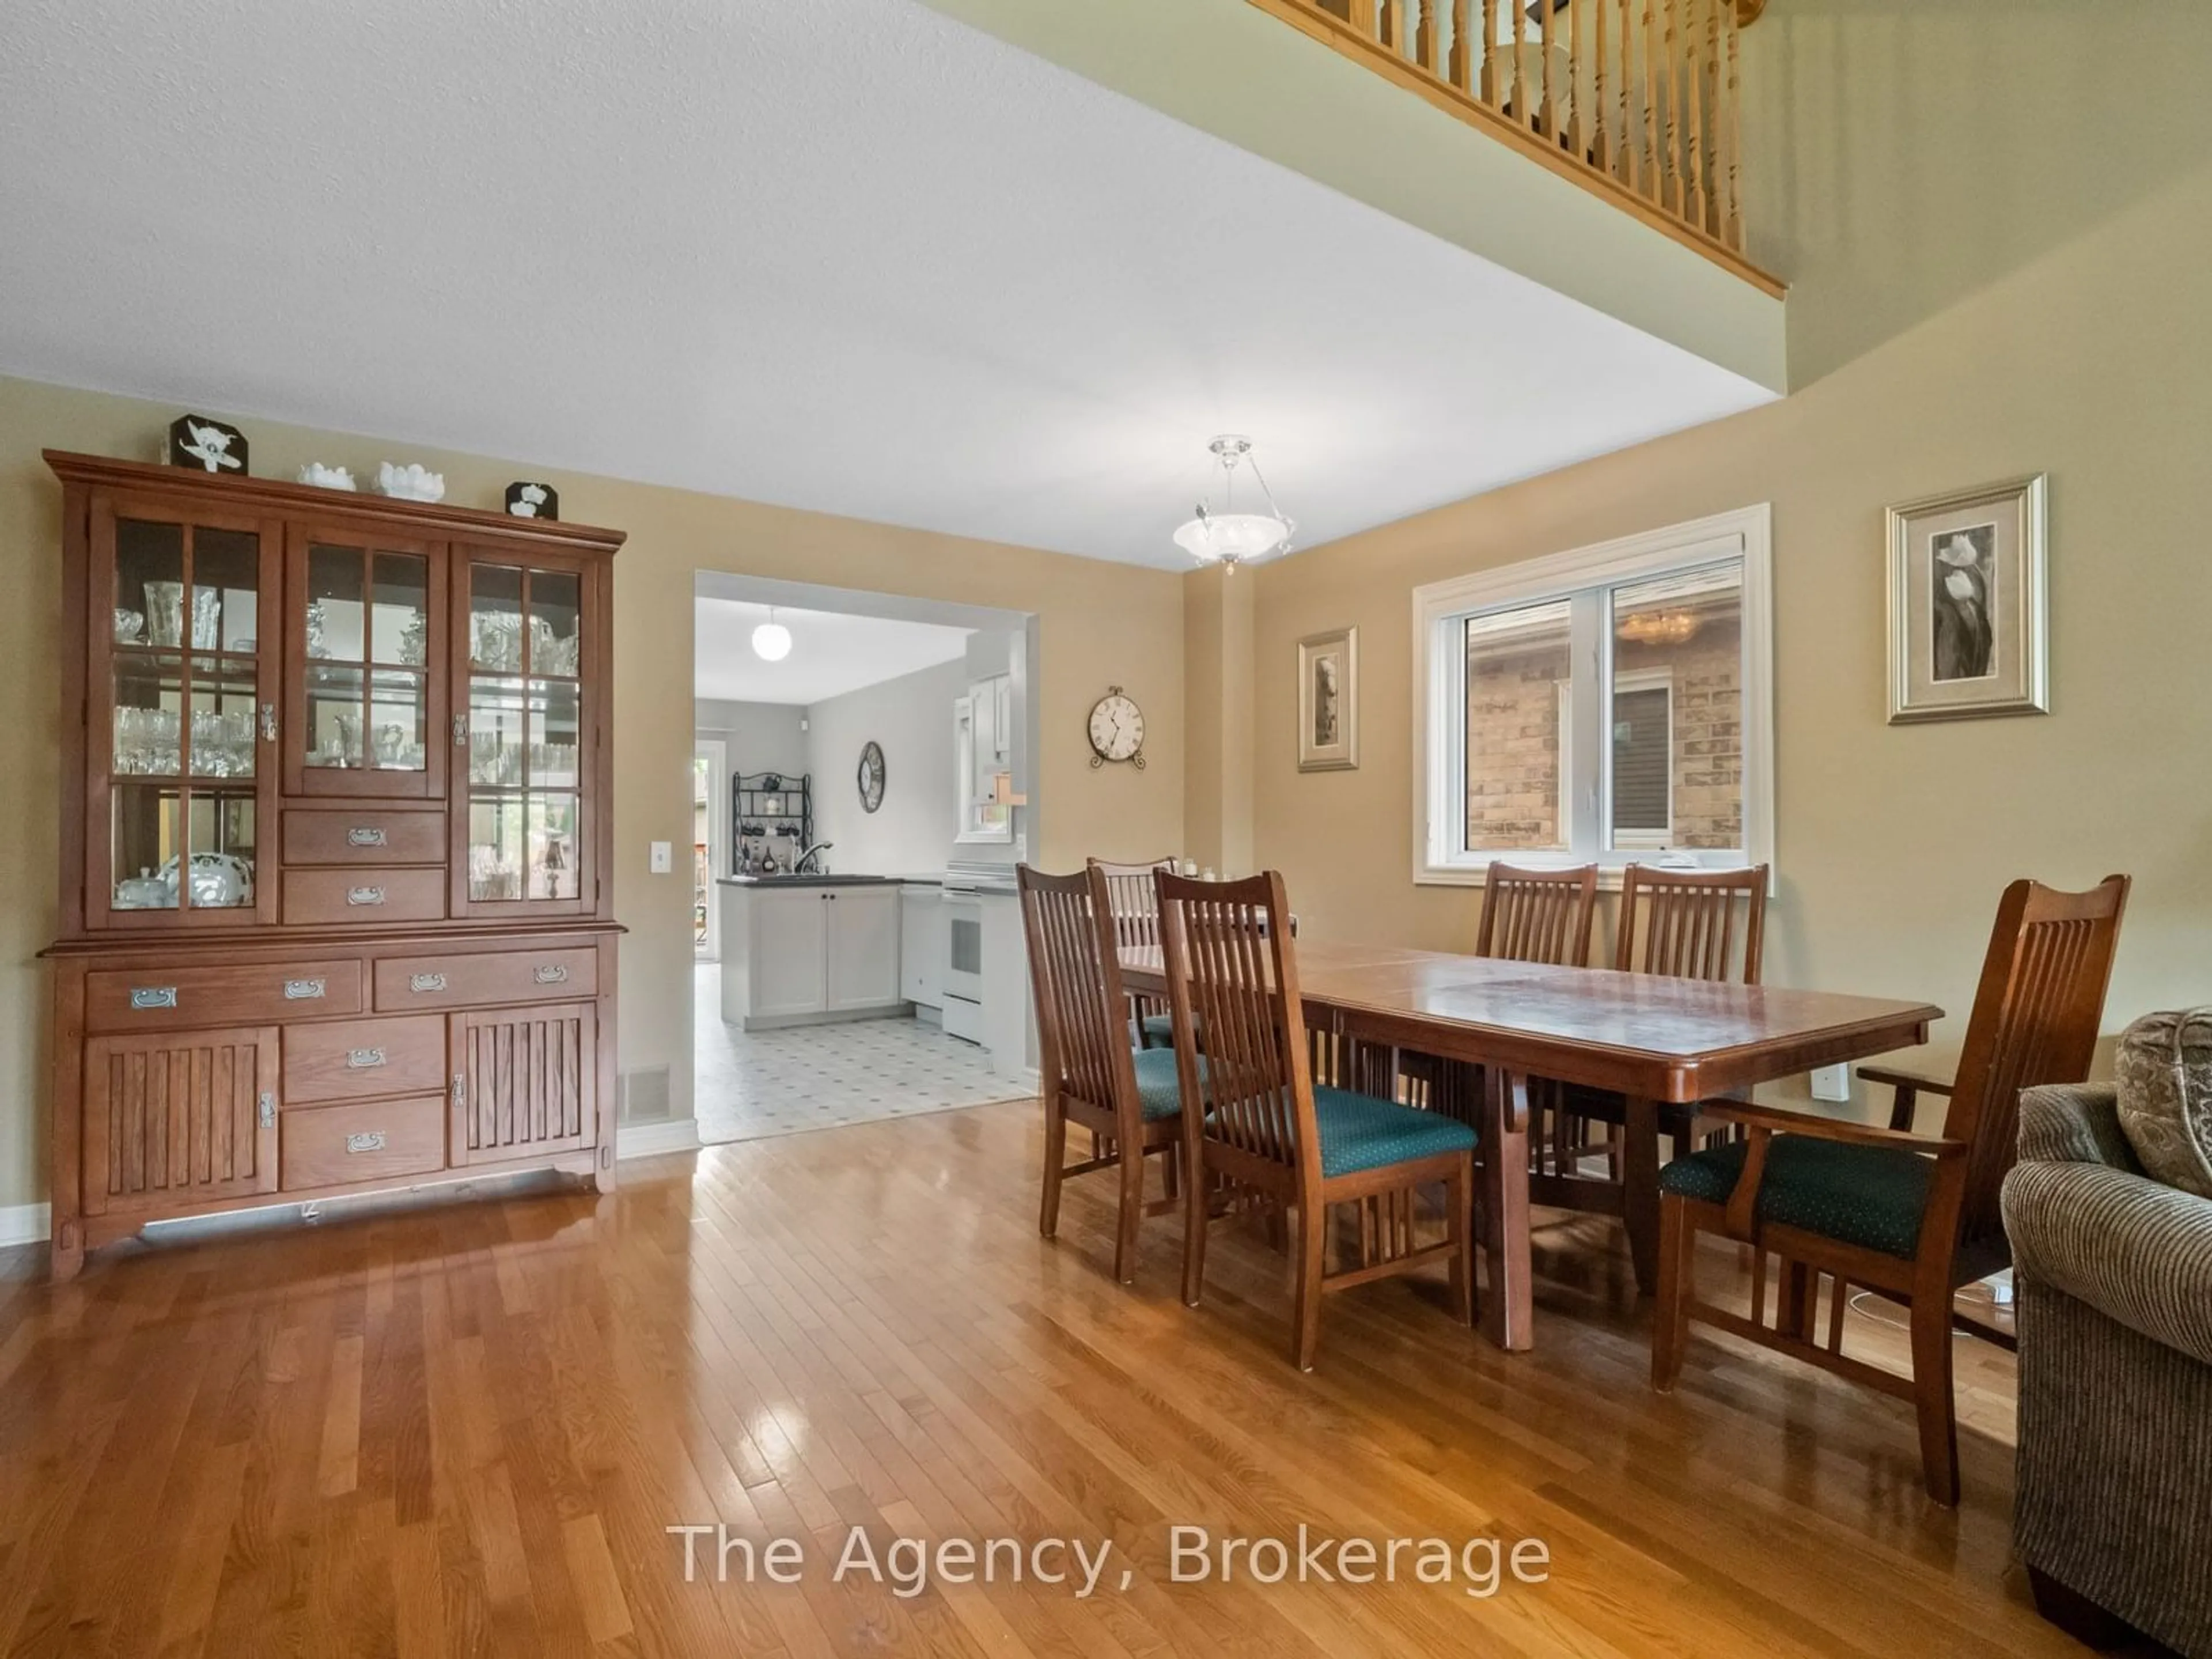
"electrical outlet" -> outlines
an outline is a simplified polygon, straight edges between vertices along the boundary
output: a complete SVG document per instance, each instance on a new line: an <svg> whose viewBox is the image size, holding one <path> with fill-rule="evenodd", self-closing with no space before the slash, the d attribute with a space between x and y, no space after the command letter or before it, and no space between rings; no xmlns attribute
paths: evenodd
<svg viewBox="0 0 2212 1659"><path fill-rule="evenodd" d="M1811 1073L1811 1095L1816 1100L1836 1103L1848 1102L1850 1098L1850 1067L1843 1063L1814 1069Z"/></svg>
<svg viewBox="0 0 2212 1659"><path fill-rule="evenodd" d="M650 843L649 866L651 873L665 874L672 872L672 843L666 841L656 841Z"/></svg>

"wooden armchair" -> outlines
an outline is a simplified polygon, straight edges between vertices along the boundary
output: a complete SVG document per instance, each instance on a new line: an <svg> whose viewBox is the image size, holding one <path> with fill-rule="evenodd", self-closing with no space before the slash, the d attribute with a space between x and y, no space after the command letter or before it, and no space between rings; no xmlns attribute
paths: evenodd
<svg viewBox="0 0 2212 1659"><path fill-rule="evenodd" d="M1957 1503L1958 1466L1950 1340L1956 1289L2008 1263L1998 1191L2014 1158L2019 1094L2028 1086L2083 1080L2096 1040L2130 879L2115 875L2087 893L2063 893L2023 879L2007 888L1998 909L1942 1134L1932 1137L1791 1111L1710 1103L1711 1115L1745 1126L1749 1139L1679 1158L1662 1171L1660 1285L1653 1358L1654 1388L1668 1391L1679 1376L1690 1321L1701 1321L1916 1404L1926 1490L1941 1504ZM1853 1286L1873 1289L1908 1306L1912 1373L1902 1377L1842 1353L1844 1316ZM1753 1246L1753 1304L1748 1318L1697 1298L1693 1277L1697 1238L1710 1231ZM1770 1251L1782 1261L1774 1323L1766 1324L1765 1267ZM1817 1341L1820 1279L1831 1279L1825 1344Z"/></svg>
<svg viewBox="0 0 2212 1659"><path fill-rule="evenodd" d="M1272 872L1239 881L1210 883L1160 875L1163 956L1175 1036L1173 1049L1186 1099L1198 1099L1202 1081L1206 1110L1183 1113L1187 1204L1184 1301L1199 1305L1213 1190L1218 1183L1257 1194L1271 1210L1294 1212L1297 1228L1291 1355L1300 1370L1312 1369L1322 1294L1447 1259L1455 1316L1473 1322L1472 1202L1475 1131L1454 1119L1374 1097L1313 1083L1287 905L1280 875ZM1354 1261L1331 1272L1326 1263L1330 1206L1358 1206L1359 1247ZM1441 1243L1417 1242L1414 1199L1418 1188L1440 1182L1445 1192L1445 1236Z"/></svg>
<svg viewBox="0 0 2212 1659"><path fill-rule="evenodd" d="M1110 893L1099 867L1062 878L1043 874L1024 864L1018 877L1039 1036L1040 1095L1045 1115L1045 1155L1040 1231L1048 1239L1055 1236L1063 1180L1109 1169L1118 1176L1119 1191L1114 1273L1118 1282L1133 1281L1139 1218L1175 1209L1182 1136L1182 1085L1174 1055L1165 1049L1132 1049ZM1144 1203L1144 1160L1156 1152L1163 1157L1165 1197L1148 1206ZM1066 1164L1066 1128L1071 1121L1091 1133L1091 1157L1072 1165Z"/></svg>
<svg viewBox="0 0 2212 1659"><path fill-rule="evenodd" d="M1161 872L1174 872L1176 861L1168 858L1141 864L1120 864L1090 858L1086 867L1100 872L1105 878L1116 940L1123 948L1153 946L1158 944L1158 908L1155 880ZM1164 1000L1133 994L1128 1002L1140 1048L1166 1048L1171 1042L1170 1023Z"/></svg>

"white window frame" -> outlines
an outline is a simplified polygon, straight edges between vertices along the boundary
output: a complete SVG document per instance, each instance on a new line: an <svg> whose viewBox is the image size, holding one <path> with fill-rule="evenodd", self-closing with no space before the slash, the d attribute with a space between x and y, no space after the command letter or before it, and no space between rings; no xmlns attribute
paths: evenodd
<svg viewBox="0 0 2212 1659"><path fill-rule="evenodd" d="M1422 885L1482 885L1493 860L1529 867L1598 862L1601 887L1617 890L1626 865L1642 860L1687 869L1775 862L1771 527L1771 505L1765 503L1415 588L1412 598L1413 746L1412 837L1413 880ZM1472 615L1564 599L1593 587L1639 580L1726 561L1741 562L1743 848L1736 849L1668 850L1656 859L1636 850L1472 852L1466 850L1466 621ZM1567 768L1578 753L1586 774L1594 760L1577 744L1562 744L1565 840L1573 847L1577 823L1601 824L1611 744L1595 744L1596 786ZM1601 692L1592 710L1576 709L1584 743L1604 735L1603 712L1611 707L1612 655L1596 628L1579 626L1572 641L1574 659Z"/></svg>

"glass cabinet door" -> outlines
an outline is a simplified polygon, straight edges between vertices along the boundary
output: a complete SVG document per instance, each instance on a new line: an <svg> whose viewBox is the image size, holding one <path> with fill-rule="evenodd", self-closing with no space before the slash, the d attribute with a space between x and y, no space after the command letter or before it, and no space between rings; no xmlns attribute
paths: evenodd
<svg viewBox="0 0 2212 1659"><path fill-rule="evenodd" d="M194 917L202 923L267 921L274 916L273 880L261 860L263 836L274 835L275 641L264 639L264 623L275 618L280 532L251 520L181 514L175 507L105 495L95 500L91 528L87 854L87 922L95 926L157 927Z"/></svg>
<svg viewBox="0 0 2212 1659"><path fill-rule="evenodd" d="M422 799L443 794L446 746L438 739L447 691L431 642L442 637L441 551L434 545L325 527L294 528L289 560L292 670L287 692L284 775L288 793L312 796Z"/></svg>
<svg viewBox="0 0 2212 1659"><path fill-rule="evenodd" d="M586 700L593 653L589 639L591 578L586 569L534 555L505 562L489 554L472 554L456 565L456 647L465 711L454 720L456 764L465 768L465 790L456 789L454 914L520 915L584 912L596 899L584 832L584 805L591 783Z"/></svg>

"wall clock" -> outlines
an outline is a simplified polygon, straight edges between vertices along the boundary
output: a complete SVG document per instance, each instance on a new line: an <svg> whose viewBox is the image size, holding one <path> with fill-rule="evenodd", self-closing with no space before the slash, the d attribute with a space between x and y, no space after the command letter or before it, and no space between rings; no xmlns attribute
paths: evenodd
<svg viewBox="0 0 2212 1659"><path fill-rule="evenodd" d="M1094 769L1110 762L1129 762L1140 770L1146 765L1141 749L1145 734L1145 723L1141 710L1116 684L1094 705L1088 720L1088 738L1094 752L1091 764Z"/></svg>
<svg viewBox="0 0 2212 1659"><path fill-rule="evenodd" d="M878 744L872 740L865 744L861 752L857 772L857 784L861 803L866 811L872 814L878 811L882 803L886 775L884 757Z"/></svg>

